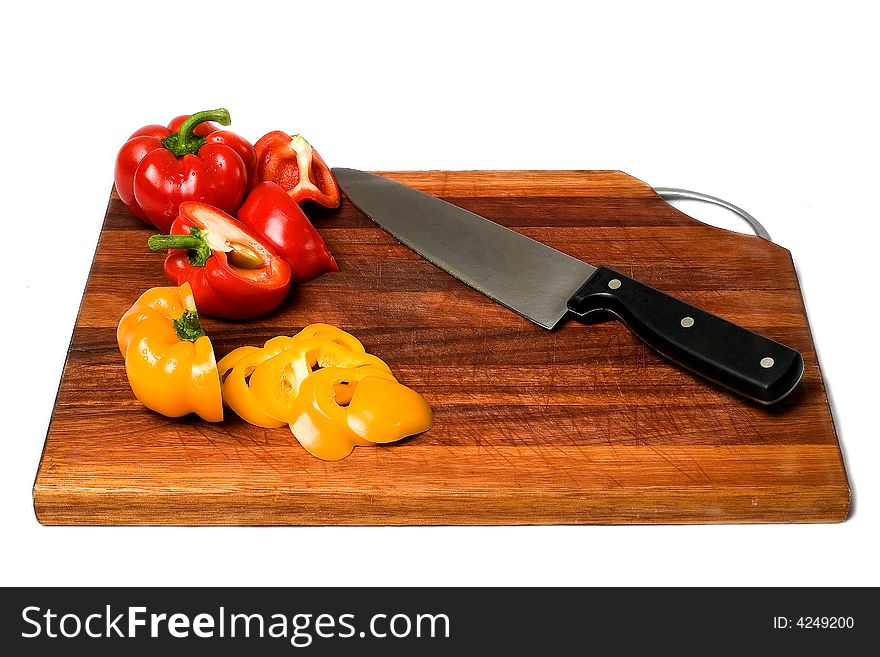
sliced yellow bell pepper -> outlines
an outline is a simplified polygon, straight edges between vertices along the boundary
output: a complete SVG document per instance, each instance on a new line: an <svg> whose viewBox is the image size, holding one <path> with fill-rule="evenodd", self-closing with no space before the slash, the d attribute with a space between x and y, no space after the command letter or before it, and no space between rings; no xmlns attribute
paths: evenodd
<svg viewBox="0 0 880 657"><path fill-rule="evenodd" d="M364 347L356 338L342 330L327 324L313 324L305 328L293 337L279 336L268 340L262 348L251 346L240 347L227 354L218 364L223 400L237 414L249 423L266 428L282 427L288 422L268 412L265 402L266 392L254 393L253 382L258 370L262 369L263 364L277 356L295 350L297 360L305 362L304 353L316 350L337 355L337 359L345 355L366 357ZM298 370L300 377L305 377L312 369L304 365L299 365ZM258 382L266 379L264 374L256 377ZM383 363L374 357L368 357L379 363L387 369ZM266 388L262 384L261 391Z"/></svg>
<svg viewBox="0 0 880 657"><path fill-rule="evenodd" d="M339 460L349 455L354 447L393 442L430 429L433 424L433 412L423 396L396 381L387 364L375 356L366 353L362 344L349 334L324 323L306 327L293 337L281 336L268 340L263 347L240 347L221 359L218 367L224 402L246 421L261 427L272 428L288 424L296 439L313 455L324 460Z"/></svg>
<svg viewBox="0 0 880 657"><path fill-rule="evenodd" d="M131 388L138 400L148 408L169 417L179 417L193 412L209 422L223 421L223 410L219 375L211 342L202 330L189 283L185 283L179 287L158 287L147 290L121 318L117 331L118 346L125 360L126 372Z"/></svg>

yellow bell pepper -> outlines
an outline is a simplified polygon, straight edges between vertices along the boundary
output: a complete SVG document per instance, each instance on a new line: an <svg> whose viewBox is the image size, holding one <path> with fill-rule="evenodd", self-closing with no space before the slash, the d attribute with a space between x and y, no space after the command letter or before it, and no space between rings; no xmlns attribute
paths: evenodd
<svg viewBox="0 0 880 657"><path fill-rule="evenodd" d="M118 346L124 358L128 380L137 399L148 408L169 417L179 417L193 412L209 422L223 421L223 410L219 375L210 339L202 331L190 286L187 282L179 287L158 287L147 290L121 318L117 331Z"/></svg>

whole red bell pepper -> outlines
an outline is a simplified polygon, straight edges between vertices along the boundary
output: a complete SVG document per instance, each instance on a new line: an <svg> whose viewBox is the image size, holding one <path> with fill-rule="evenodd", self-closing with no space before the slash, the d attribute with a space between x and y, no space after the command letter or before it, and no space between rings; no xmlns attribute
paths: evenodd
<svg viewBox="0 0 880 657"><path fill-rule="evenodd" d="M293 283L303 283L313 279L328 271L339 271L339 267L319 234L302 210L280 186L269 181L258 184L247 196L238 213L238 219L263 237L291 267Z"/></svg>
<svg viewBox="0 0 880 657"><path fill-rule="evenodd" d="M138 131L122 146L117 157L115 171L116 188L120 198L136 216L166 232L177 215L179 203L190 200L204 202L231 213L237 211L248 185L248 176L245 162L235 149L224 141L228 138L222 135L211 142L212 131L207 137L195 134L196 128L207 121L216 121L224 125L230 124L229 112L223 109L195 113L183 121L176 132L160 126L148 126Z"/></svg>
<svg viewBox="0 0 880 657"><path fill-rule="evenodd" d="M328 166L321 157L301 135L292 136L280 131L273 131L260 138L255 145L257 159L256 182L271 181L281 186L297 204L309 201L328 208L337 208L340 203L340 190Z"/></svg>
<svg viewBox="0 0 880 657"><path fill-rule="evenodd" d="M251 229L217 208L200 202L187 201L180 204L178 216L171 225L169 235L152 235L147 243L153 251L169 249L164 265L165 274L171 282L178 285L188 282L192 288L194 299L201 313L231 319L242 319L255 317L268 313L280 304L288 293L291 281L291 271L289 265Z"/></svg>

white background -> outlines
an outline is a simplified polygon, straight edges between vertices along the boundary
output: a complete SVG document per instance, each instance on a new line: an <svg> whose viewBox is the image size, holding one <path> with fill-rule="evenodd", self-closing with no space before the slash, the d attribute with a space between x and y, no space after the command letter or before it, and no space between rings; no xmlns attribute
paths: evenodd
<svg viewBox="0 0 880 657"><path fill-rule="evenodd" d="M658 585L878 585L878 536L877 305L878 51L873 3L732 2L727 10L699 2L568 4L544 1L519 4L334 2L213 4L176 2L86 4L29 2L5 3L0 28L2 91L0 146L3 240L2 398L0 584L217 585L437 584ZM139 126L218 105L231 109L234 129L253 140L272 128L303 133L332 165L372 169L576 168L621 169L656 186L681 186L721 196L753 212L794 255L855 492L855 512L843 525L765 526L461 528L43 528L33 518L31 489L66 351L111 186L114 155L125 138ZM719 215L689 205L685 210L714 222Z"/></svg>

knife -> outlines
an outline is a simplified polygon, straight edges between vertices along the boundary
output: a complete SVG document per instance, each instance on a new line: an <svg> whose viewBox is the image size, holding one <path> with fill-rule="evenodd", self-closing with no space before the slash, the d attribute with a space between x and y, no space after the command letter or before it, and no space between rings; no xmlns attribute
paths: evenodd
<svg viewBox="0 0 880 657"><path fill-rule="evenodd" d="M333 168L332 172L348 199L369 218L414 251L468 285L546 329L553 329L569 314L582 317L598 310L612 313L649 346L672 361L751 400L767 405L781 401L799 385L805 368L800 352L725 320L606 267L590 265L471 212L382 176L348 168Z"/></svg>

